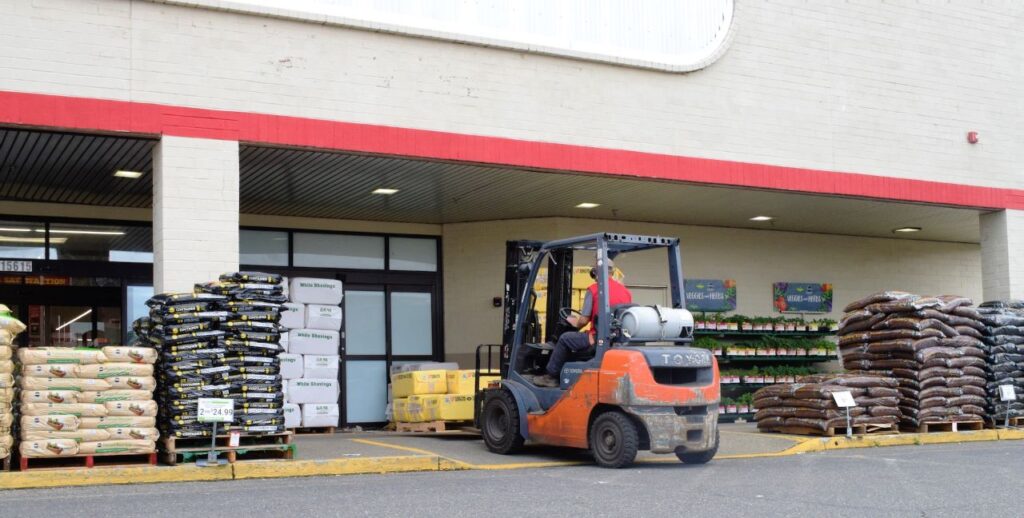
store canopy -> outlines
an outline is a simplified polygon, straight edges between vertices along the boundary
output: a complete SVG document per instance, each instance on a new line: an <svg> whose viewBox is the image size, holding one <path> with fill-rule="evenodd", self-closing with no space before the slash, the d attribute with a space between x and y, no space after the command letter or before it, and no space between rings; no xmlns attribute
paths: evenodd
<svg viewBox="0 0 1024 518"><path fill-rule="evenodd" d="M241 147L241 203L242 213L345 219L427 223L433 224L539 217L574 217L883 237L891 237L979 243L978 210L739 188L718 187L588 174L529 170L378 156L252 146ZM921 227L918 233L893 233L896 228ZM394 194L371 194L378 189L398 189ZM754 216L771 216L771 221L750 221ZM592 208L577 208L580 203L599 204Z"/></svg>
<svg viewBox="0 0 1024 518"><path fill-rule="evenodd" d="M311 150L242 145L240 149L240 208L244 214L437 224L542 217L572 217L742 228L979 243L978 210L939 206L739 188L715 187L645 179L555 171L540 171L483 165ZM81 204L145 209L152 206L152 155L156 140L131 136L52 132L0 127L0 200ZM896 228L921 227L919 233L893 233ZM119 171L142 174L136 178L115 175ZM372 194L377 189L396 189L393 194ZM754 216L771 216L770 221L750 221ZM579 204L597 204L589 208L580 208Z"/></svg>

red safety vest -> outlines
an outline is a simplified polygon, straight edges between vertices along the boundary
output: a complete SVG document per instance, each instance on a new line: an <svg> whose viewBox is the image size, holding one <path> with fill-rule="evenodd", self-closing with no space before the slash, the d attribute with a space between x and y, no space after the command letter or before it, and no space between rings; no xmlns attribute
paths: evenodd
<svg viewBox="0 0 1024 518"><path fill-rule="evenodd" d="M614 308L616 305L632 303L632 296L629 290L623 284L609 276L608 283L609 309ZM589 316L591 324L589 332L592 336L596 334L596 321L599 309L598 294L598 285L595 283L588 287L592 302L592 310Z"/></svg>

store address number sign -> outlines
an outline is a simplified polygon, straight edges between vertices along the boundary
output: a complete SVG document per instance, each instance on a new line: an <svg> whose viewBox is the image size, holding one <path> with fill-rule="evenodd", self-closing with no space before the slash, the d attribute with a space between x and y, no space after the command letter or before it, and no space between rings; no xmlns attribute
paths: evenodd
<svg viewBox="0 0 1024 518"><path fill-rule="evenodd" d="M33 271L32 261L16 260L0 260L0 272L11 272L28 273Z"/></svg>

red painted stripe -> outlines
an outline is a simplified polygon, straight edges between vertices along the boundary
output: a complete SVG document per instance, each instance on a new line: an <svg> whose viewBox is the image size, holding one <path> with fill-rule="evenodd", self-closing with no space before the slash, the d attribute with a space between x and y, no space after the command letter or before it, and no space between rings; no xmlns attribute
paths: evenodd
<svg viewBox="0 0 1024 518"><path fill-rule="evenodd" d="M990 209L1024 209L1024 190L997 188L788 167L501 138L263 114L213 110L142 103L0 91L0 124L83 130L237 140L245 142L282 145L535 168L718 185Z"/></svg>

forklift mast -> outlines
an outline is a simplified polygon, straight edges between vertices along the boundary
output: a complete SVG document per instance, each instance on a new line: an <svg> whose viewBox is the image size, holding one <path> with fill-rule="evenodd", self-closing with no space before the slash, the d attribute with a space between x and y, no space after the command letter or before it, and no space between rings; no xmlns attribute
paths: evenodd
<svg viewBox="0 0 1024 518"><path fill-rule="evenodd" d="M532 286L527 285L533 262L544 242L529 240L514 240L506 242L506 265L502 338L500 370L502 378L506 378L511 356L511 348L516 328L516 322L521 306L525 304L532 307L537 296ZM547 284L544 288L547 294L547 299L544 329L549 336L541 336L541 328L535 308L527 313L527 321L524 325L526 340L535 343L556 340L553 334L558 326L560 308L571 306L572 284L573 251L569 249L553 251L547 262Z"/></svg>

